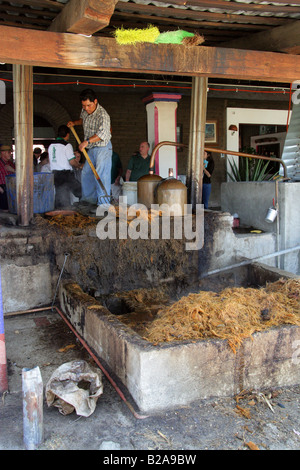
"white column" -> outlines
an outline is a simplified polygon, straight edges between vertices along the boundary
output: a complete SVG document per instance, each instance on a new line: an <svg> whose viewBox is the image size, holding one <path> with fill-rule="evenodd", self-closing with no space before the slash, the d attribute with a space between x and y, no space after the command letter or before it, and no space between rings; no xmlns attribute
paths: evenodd
<svg viewBox="0 0 300 470"><path fill-rule="evenodd" d="M148 139L151 150L159 143L163 141L177 142L177 110L178 102L181 98L181 95L169 93L153 93L142 100L146 104L147 118ZM176 146L169 146L162 146L156 154L155 161L155 173L164 178L168 176L168 172L169 168L173 168L174 176L177 177L177 150Z"/></svg>

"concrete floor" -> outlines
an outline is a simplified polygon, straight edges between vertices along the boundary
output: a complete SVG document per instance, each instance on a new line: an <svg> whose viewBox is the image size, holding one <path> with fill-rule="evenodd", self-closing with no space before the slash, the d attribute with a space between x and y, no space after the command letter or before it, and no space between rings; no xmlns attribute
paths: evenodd
<svg viewBox="0 0 300 470"><path fill-rule="evenodd" d="M48 407L44 398L43 420L44 438L39 450L107 450L100 456L112 455L120 457L124 455L137 455L140 460L144 454L134 454L139 450L146 450L148 455L173 451L187 455L195 455L197 450L249 450L253 442L260 450L296 450L300 448L300 386L275 391L271 390L265 391L263 396L247 396L238 403L240 411L234 398L202 400L181 408L167 411L138 420L105 377L103 378L104 392L99 399L94 413L88 418L77 416L75 412L64 417L55 407ZM0 404L0 450L24 450L23 429L22 368L40 367L44 388L53 371L62 364L77 359L83 359L90 363L94 363L84 348L57 313L50 310L46 310L32 314L26 314L5 318L5 334L8 369L9 393L3 394ZM243 416L241 410L247 409L251 413L247 417Z"/></svg>

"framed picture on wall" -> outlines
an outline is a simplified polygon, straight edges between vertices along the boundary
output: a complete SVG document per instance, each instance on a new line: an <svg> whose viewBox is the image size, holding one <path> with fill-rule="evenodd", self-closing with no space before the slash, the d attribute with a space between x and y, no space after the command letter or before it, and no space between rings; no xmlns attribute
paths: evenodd
<svg viewBox="0 0 300 470"><path fill-rule="evenodd" d="M183 137L183 128L182 124L177 124L176 129L176 142L178 143L182 143ZM177 151L183 151L183 148L181 147L177 147Z"/></svg>
<svg viewBox="0 0 300 470"><path fill-rule="evenodd" d="M213 120L212 121L208 121L206 122L205 133L205 142L210 143L217 143L217 121Z"/></svg>

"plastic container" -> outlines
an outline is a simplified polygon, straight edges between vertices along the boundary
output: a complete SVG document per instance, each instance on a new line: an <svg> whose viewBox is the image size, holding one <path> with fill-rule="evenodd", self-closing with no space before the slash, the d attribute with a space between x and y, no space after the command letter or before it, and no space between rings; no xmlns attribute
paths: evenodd
<svg viewBox="0 0 300 470"><path fill-rule="evenodd" d="M43 213L54 210L55 199L54 178L52 173L42 172L36 172L33 176L34 181L33 194L33 213ZM17 213L17 206L16 183L16 174L6 176L6 185L8 204L9 212L15 214Z"/></svg>
<svg viewBox="0 0 300 470"><path fill-rule="evenodd" d="M122 187L122 195L127 197L127 204L130 205L137 203L137 182L124 182L123 186Z"/></svg>
<svg viewBox="0 0 300 470"><path fill-rule="evenodd" d="M233 223L232 227L234 228L238 228L240 224L240 220L238 215L239 214L235 213L233 215Z"/></svg>

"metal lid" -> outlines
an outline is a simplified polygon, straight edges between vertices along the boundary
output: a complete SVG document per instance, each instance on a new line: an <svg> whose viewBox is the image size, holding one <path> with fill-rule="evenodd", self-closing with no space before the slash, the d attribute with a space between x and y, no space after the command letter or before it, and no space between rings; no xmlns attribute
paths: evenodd
<svg viewBox="0 0 300 470"><path fill-rule="evenodd" d="M160 183L159 184L157 189L160 190L167 189L182 190L186 190L187 188L181 181L176 179L177 178L166 178Z"/></svg>
<svg viewBox="0 0 300 470"><path fill-rule="evenodd" d="M161 181L163 178L161 176L154 174L147 174L145 175L144 175L138 179L138 182L151 181Z"/></svg>

